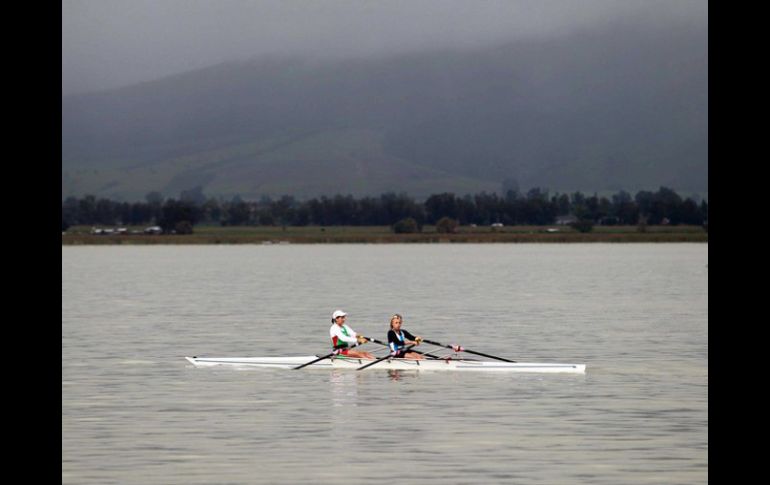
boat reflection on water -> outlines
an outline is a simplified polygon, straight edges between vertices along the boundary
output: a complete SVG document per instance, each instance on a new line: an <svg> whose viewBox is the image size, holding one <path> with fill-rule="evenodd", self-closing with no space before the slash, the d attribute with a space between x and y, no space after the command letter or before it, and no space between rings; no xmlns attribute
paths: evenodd
<svg viewBox="0 0 770 485"><path fill-rule="evenodd" d="M330 386L332 394L332 402L334 406L358 406L358 381L362 375L357 373L353 373L338 369L332 369L330 376Z"/></svg>
<svg viewBox="0 0 770 485"><path fill-rule="evenodd" d="M329 380L330 385L332 402L333 406L358 406L358 389L359 383L363 380L371 377L373 373L368 374L356 372L351 372L345 369L331 369ZM388 369L387 373L389 381L400 381L406 379L411 379L419 377L419 372L412 370L398 370Z"/></svg>
<svg viewBox="0 0 770 485"><path fill-rule="evenodd" d="M389 369L387 372L390 380L395 381L401 380L404 378L414 378L418 376L418 371L409 370L403 371L405 370L395 370Z"/></svg>

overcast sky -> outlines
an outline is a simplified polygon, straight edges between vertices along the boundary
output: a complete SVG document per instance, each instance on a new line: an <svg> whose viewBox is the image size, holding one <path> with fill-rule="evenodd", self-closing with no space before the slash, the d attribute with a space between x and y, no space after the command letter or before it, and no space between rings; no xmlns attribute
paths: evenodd
<svg viewBox="0 0 770 485"><path fill-rule="evenodd" d="M436 48L469 48L513 39L556 36L582 30L599 28L619 21L655 27L680 22L707 25L708 0L124 0L62 0L62 94L71 94L111 88L154 79L226 61L255 58L267 55L303 55L315 57L373 56Z"/></svg>

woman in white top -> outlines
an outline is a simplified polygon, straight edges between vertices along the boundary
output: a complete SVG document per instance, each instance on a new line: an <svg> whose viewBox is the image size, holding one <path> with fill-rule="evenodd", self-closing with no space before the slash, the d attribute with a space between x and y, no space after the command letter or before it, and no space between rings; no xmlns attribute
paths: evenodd
<svg viewBox="0 0 770 485"><path fill-rule="evenodd" d="M347 314L341 310L336 310L332 316L332 325L330 329L330 336L332 341L333 349L340 350L339 355L344 355L350 357L357 358L376 359L370 352L356 350L349 347L358 343L359 344L367 341L363 335L359 335L351 328L345 324Z"/></svg>

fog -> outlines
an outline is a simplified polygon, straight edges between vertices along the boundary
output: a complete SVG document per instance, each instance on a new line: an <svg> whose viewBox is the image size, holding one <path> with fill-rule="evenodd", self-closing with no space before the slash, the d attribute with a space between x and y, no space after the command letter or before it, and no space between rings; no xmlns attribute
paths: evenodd
<svg viewBox="0 0 770 485"><path fill-rule="evenodd" d="M228 61L266 57L297 56L319 59L384 56L437 49L464 50L520 39L539 39L573 34L580 31L615 28L621 36L625 26L667 30L707 25L708 5L706 0L436 0L324 0L62 0L62 95L110 89L151 80Z"/></svg>

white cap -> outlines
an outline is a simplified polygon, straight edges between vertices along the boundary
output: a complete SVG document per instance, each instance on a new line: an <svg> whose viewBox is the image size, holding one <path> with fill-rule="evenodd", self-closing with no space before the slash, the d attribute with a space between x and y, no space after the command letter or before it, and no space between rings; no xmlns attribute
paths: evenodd
<svg viewBox="0 0 770 485"><path fill-rule="evenodd" d="M341 310L336 310L333 312L332 319L333 320L334 320L338 317L347 315L348 314Z"/></svg>

